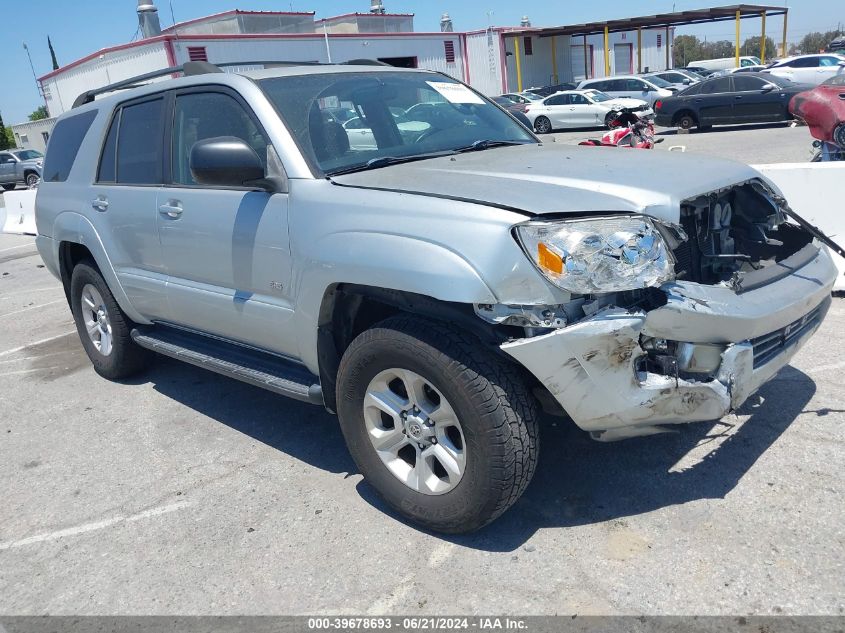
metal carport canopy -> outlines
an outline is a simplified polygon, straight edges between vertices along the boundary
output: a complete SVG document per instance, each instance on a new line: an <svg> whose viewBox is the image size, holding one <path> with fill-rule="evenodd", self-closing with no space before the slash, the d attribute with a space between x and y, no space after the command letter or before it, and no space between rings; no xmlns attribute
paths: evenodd
<svg viewBox="0 0 845 633"><path fill-rule="evenodd" d="M758 18L765 14L768 17L788 14L788 8L781 6L740 4L712 8L682 11L655 15L596 22L567 26L525 29L523 33L547 37L562 35L589 35L603 33L606 29L610 32L619 32L651 28L679 26L735 20L738 12L741 19ZM519 35L523 30L510 30L504 35L509 36Z"/></svg>

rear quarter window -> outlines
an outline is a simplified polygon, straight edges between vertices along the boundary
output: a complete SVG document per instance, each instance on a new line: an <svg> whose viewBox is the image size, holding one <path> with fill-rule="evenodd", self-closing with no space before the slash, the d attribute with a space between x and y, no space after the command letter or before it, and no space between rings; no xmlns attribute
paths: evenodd
<svg viewBox="0 0 845 633"><path fill-rule="evenodd" d="M43 181L48 182L66 182L81 145L97 114L97 110L92 110L60 120L56 125L51 136L43 170Z"/></svg>

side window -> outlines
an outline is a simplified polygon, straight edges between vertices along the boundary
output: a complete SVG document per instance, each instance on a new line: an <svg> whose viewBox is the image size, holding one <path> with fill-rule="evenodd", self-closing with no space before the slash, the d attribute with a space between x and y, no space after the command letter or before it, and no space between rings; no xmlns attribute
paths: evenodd
<svg viewBox="0 0 845 633"><path fill-rule="evenodd" d="M819 60L819 65L825 67L836 66L841 60L834 57L820 57Z"/></svg>
<svg viewBox="0 0 845 633"><path fill-rule="evenodd" d="M133 105L123 107L120 118L120 124L117 142L117 182L123 184L160 184L162 180L162 129L164 100L160 98Z"/></svg>
<svg viewBox="0 0 845 633"><path fill-rule="evenodd" d="M746 92L762 90L763 86L766 82L756 77L752 77L739 75L735 75L733 78L735 91Z"/></svg>
<svg viewBox="0 0 845 633"><path fill-rule="evenodd" d="M554 106L565 105L570 102L569 99L569 95L558 95L560 96L549 97L544 103L545 105L550 106Z"/></svg>
<svg viewBox="0 0 845 633"><path fill-rule="evenodd" d="M16 162L12 156L10 155L12 154L2 153L4 154L0 154L0 164L12 163Z"/></svg>
<svg viewBox="0 0 845 633"><path fill-rule="evenodd" d="M588 105L589 103L586 98L582 95L578 94L574 94L570 96L570 100L571 104L576 105Z"/></svg>
<svg viewBox="0 0 845 633"><path fill-rule="evenodd" d="M117 110L114 115L102 150L98 173L97 181L104 183L112 183L116 182L116 161L117 135L120 118L120 110Z"/></svg>
<svg viewBox="0 0 845 633"><path fill-rule="evenodd" d="M650 87L645 83L639 80L635 79L627 79L626 82L626 91L638 91L640 92L645 91L649 91Z"/></svg>
<svg viewBox="0 0 845 633"><path fill-rule="evenodd" d="M355 117L348 120L344 126L347 129L365 129L365 125L363 121L360 117Z"/></svg>
<svg viewBox="0 0 845 633"><path fill-rule="evenodd" d="M55 126L43 169L43 181L48 182L62 182L66 181L77 155L82 142L97 114L97 110L92 110L60 120Z"/></svg>
<svg viewBox="0 0 845 633"><path fill-rule="evenodd" d="M172 163L173 167L172 180L174 184L193 185L195 182L190 172L190 152L196 142L207 139L226 136L239 138L247 143L257 154L266 168L269 141L253 119L235 98L222 93L208 92L183 94L176 97L174 119L172 153Z"/></svg>
<svg viewBox="0 0 845 633"><path fill-rule="evenodd" d="M719 78L704 83L701 89L701 94L716 94L730 92L730 78L725 77Z"/></svg>

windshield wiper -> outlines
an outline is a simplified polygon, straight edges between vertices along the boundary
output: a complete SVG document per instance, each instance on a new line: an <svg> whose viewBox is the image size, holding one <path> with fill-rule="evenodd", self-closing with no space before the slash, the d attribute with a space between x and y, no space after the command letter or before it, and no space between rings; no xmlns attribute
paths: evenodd
<svg viewBox="0 0 845 633"><path fill-rule="evenodd" d="M517 141L501 140L495 141L483 139L474 142L470 145L465 147L456 149L455 152L459 153L484 150L491 148L505 146L522 145L531 144L530 142L522 141Z"/></svg>
<svg viewBox="0 0 845 633"><path fill-rule="evenodd" d="M382 156L371 159L365 163L327 172L325 176L329 177L375 169L392 165L452 155L458 152L452 150L433 152L419 154L408 156Z"/></svg>

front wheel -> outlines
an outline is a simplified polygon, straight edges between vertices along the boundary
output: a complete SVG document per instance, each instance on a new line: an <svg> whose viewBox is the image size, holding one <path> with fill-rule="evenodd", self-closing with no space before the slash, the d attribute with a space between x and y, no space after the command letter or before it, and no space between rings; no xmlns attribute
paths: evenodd
<svg viewBox="0 0 845 633"><path fill-rule="evenodd" d="M35 173L31 173L26 176L25 183L27 187L31 189L36 187L40 182L40 177Z"/></svg>
<svg viewBox="0 0 845 633"><path fill-rule="evenodd" d="M338 374L338 416L349 450L363 475L389 505L411 520L429 529L452 533L470 532L487 524L507 510L522 494L534 474L538 453L535 404L514 366L484 350L478 340L445 324L404 315L390 318L359 335L343 355Z"/></svg>
<svg viewBox="0 0 845 633"><path fill-rule="evenodd" d="M534 126L537 133L542 134L550 133L552 130L552 126L550 120L544 116L539 116L535 121Z"/></svg>

